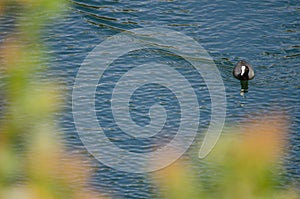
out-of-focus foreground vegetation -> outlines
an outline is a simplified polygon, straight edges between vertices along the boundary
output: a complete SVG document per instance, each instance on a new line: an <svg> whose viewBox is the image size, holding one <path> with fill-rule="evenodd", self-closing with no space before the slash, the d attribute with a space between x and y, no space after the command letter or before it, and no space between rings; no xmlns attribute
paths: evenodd
<svg viewBox="0 0 300 199"><path fill-rule="evenodd" d="M18 6L17 11L22 13L22 17L17 19L15 31L9 35L1 44L0 53L0 71L1 79L0 101L1 105L0 138L0 199L63 199L102 198L87 186L91 168L82 164L84 160L67 152L64 147L59 141L59 130L53 123L54 118L53 113L58 110L59 88L53 81L40 80L36 72L43 70L44 66L42 49L44 49L40 38L43 25L49 23L51 18L60 13L66 2L61 0L0 0L0 16L12 11L7 9L10 5ZM191 182L195 177L189 177L192 173L188 166L179 161L167 168L153 174L157 176L154 181L162 190L162 197L174 199L191 199L195 198L212 199L230 199L234 198L241 199L294 199L299 198L295 190L278 188L278 174L280 170L278 163L281 157L286 129L281 125L283 121L267 120L253 123L253 127L243 133L243 136L227 136L220 141L212 153L204 161L209 163L216 172L212 184L206 185L203 179Z"/></svg>
<svg viewBox="0 0 300 199"><path fill-rule="evenodd" d="M180 161L165 169L159 172L155 178L162 190L164 198L180 199L185 198L224 199L296 199L300 198L299 190L293 185L282 185L282 172L284 172L280 165L287 138L287 120L280 116L276 119L271 119L266 116L260 117L255 120L248 120L246 125L241 126L247 129L239 129L231 130L230 135L223 135L209 156L202 162L210 166L212 171L209 172L210 181L198 177L196 181L191 181L191 175L198 175L190 169L188 165Z"/></svg>
<svg viewBox="0 0 300 199"><path fill-rule="evenodd" d="M60 0L0 0L0 15L8 15L12 12L18 12L20 18L16 18L16 24L12 33L9 33L1 43L0 61L1 65L1 96L0 149L0 199L62 199L71 198L75 199L90 198L100 198L96 193L87 188L90 169L82 164L82 159L75 155L68 153L59 141L59 131L53 123L53 113L57 111L59 95L60 94L55 83L48 81L39 79L37 72L43 72L45 63L41 60L45 60L42 51L46 49L42 46L41 37L41 31L43 26L51 21L52 17L58 15L67 2Z"/></svg>

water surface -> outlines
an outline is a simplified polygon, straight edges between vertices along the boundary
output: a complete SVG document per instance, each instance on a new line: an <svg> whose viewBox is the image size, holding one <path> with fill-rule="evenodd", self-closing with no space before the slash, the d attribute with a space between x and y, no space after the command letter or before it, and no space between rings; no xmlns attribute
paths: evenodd
<svg viewBox="0 0 300 199"><path fill-rule="evenodd" d="M181 32L195 39L206 49L214 60L220 72L226 88L227 104L226 125L237 124L246 118L274 110L282 110L287 112L291 119L289 139L290 143L285 158L285 165L289 181L297 183L300 179L300 91L299 69L300 57L300 2L295 0L287 1L198 1L194 0L184 1L127 1L73 0L67 12L53 24L49 24L45 29L44 40L48 46L47 54L52 57L49 61L49 72L44 78L56 78L63 83L62 89L64 90L66 102L63 106L63 112L58 115L65 142L72 150L77 151L90 157L96 170L91 180L91 184L100 191L118 198L153 198L152 193L156 190L145 174L132 174L115 170L106 166L95 160L86 151L80 140L75 128L71 106L71 94L76 74L81 64L90 51L97 45L108 37L126 30L142 27L162 27ZM168 112L168 120L162 142L158 142L160 136L153 139L137 140L130 139L120 131L110 116L110 96L114 81L132 67L147 63L164 63L171 64L183 73L198 87L196 92L199 97L200 122L199 138L208 127L210 118L210 98L204 81L193 73L189 63L178 57L150 49L127 53L115 61L107 72L106 77L99 82L96 97L97 101L96 108L98 120L106 130L106 134L116 145L138 152L145 152L150 151L171 140L178 127L178 122L180 117L179 104L169 90L154 84L143 87L136 91L132 99L132 118L141 125L149 123L148 111L150 106L156 102L162 103ZM249 84L249 91L244 98L239 95L240 83L232 77L232 68L239 59L246 59L253 65L256 76ZM13 17L2 17L1 24L0 40L4 39L7 34L13 29ZM196 139L194 145L198 147L200 139Z"/></svg>

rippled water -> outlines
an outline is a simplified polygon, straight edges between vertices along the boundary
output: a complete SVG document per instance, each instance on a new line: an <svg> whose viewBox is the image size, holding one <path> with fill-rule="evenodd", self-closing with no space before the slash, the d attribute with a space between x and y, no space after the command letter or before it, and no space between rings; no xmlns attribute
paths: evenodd
<svg viewBox="0 0 300 199"><path fill-rule="evenodd" d="M46 33L44 40L49 47L48 53L53 59L49 61L50 71L44 78L58 78L64 85L66 103L63 108L63 113L59 114L59 121L65 136L65 143L73 150L83 153L87 153L76 132L71 107L71 100L72 88L78 69L85 58L93 48L108 37L125 30L142 27L157 27L168 28L185 34L195 39L207 50L215 62L220 72L226 88L227 106L226 124L231 125L259 113L266 113L272 110L282 110L288 112L291 118L290 135L290 143L286 157L286 166L289 180L293 182L299 182L300 178L300 82L299 78L300 48L300 2L296 0L284 1L198 1L194 0L186 1L143 1L73 0L67 12L53 24L49 24L45 29ZM143 87L136 91L132 99L132 118L141 125L149 124L149 118L147 114L151 105L156 102L161 103L170 112L167 127L161 143L157 141L162 138L157 137L152 140L132 140L120 131L110 116L111 90L114 86L114 81L124 74L131 67L146 63L158 63L172 65L186 75L198 88L196 92L199 97L200 122L199 135L208 127L211 114L211 104L209 94L204 81L189 70L191 65L181 58L152 49L148 49L128 53L113 63L105 79L99 81L96 96L96 112L99 122L106 130L106 135L118 146L138 152L149 152L172 139L178 127L179 113L179 104L169 90L154 84ZM152 198L151 194L155 189L144 174L131 174L112 169L94 160L96 171L91 180L92 185L104 193L112 195L116 198ZM257 75L249 84L249 91L244 98L239 95L240 83L232 77L232 68L239 59L246 59L252 64ZM2 18L0 37L1 41L12 27L13 17ZM198 146L197 138L194 145Z"/></svg>

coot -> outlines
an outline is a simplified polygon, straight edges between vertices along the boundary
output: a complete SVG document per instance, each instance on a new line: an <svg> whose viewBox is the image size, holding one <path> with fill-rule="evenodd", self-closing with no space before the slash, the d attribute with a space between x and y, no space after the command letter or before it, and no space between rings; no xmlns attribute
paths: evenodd
<svg viewBox="0 0 300 199"><path fill-rule="evenodd" d="M233 76L238 79L240 80L241 86L241 90L240 94L243 95L244 95L245 92L248 92L248 80L249 80L253 79L255 75L254 76L254 71L251 65L247 61L243 60L240 60L236 65L233 70Z"/></svg>
<svg viewBox="0 0 300 199"><path fill-rule="evenodd" d="M238 62L233 70L233 73L234 77L240 80L249 80L253 79L255 75L254 76L254 71L251 65L252 64L250 64L246 61L244 60L242 60Z"/></svg>

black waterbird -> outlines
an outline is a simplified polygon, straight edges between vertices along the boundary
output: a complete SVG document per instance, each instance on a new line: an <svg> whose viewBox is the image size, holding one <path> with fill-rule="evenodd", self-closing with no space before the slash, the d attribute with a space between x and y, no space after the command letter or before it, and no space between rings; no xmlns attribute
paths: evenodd
<svg viewBox="0 0 300 199"><path fill-rule="evenodd" d="M255 75L254 76L254 71L251 65L251 64L244 60L240 60L236 65L233 70L233 76L238 79L240 80L241 84L241 95L242 95L246 92L248 92L248 80L249 80L253 79Z"/></svg>

